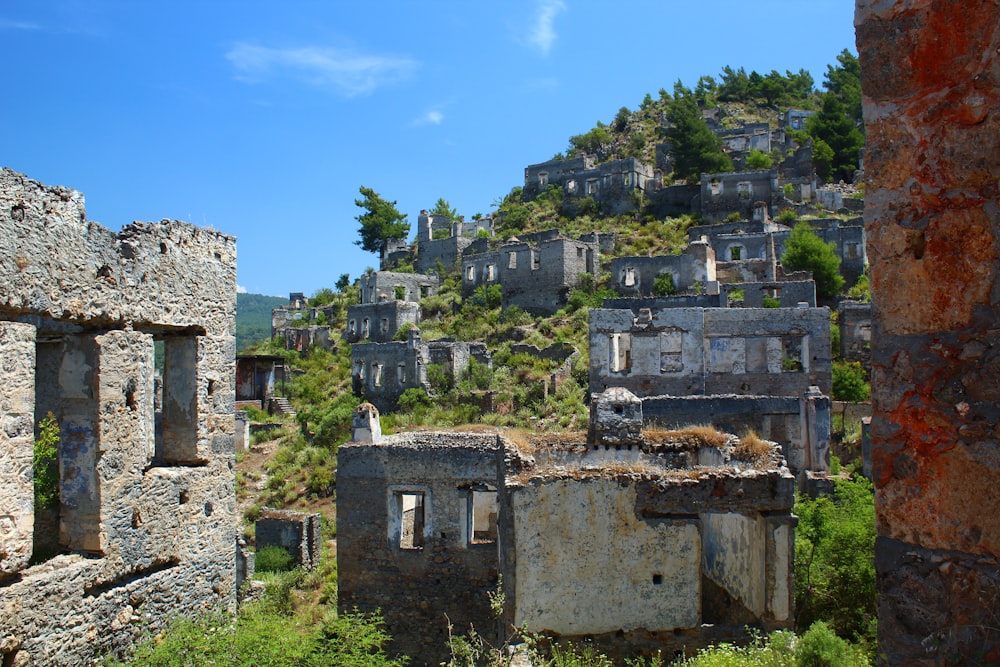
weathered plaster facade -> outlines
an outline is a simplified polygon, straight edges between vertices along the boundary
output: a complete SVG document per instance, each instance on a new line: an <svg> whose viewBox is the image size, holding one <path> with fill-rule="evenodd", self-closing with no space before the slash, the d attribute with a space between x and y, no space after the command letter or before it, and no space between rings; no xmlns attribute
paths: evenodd
<svg viewBox="0 0 1000 667"><path fill-rule="evenodd" d="M856 23L866 129L866 223L873 296L873 416L871 430L877 525L876 565L879 600L879 654L885 663L910 665L981 664L1000 661L1000 492L1000 234L1000 5L988 1L920 0L893 3L857 0Z"/></svg>
<svg viewBox="0 0 1000 667"><path fill-rule="evenodd" d="M610 387L624 387L641 397L659 395L751 394L777 396L799 396L814 385L828 395L831 388L831 358L828 308L724 308L663 308L658 310L642 309L638 314L630 309L595 309L590 312L590 392L599 393Z"/></svg>
<svg viewBox="0 0 1000 667"><path fill-rule="evenodd" d="M6 168L0 171L0 423L0 653L4 665L82 665L104 651L127 652L139 633L160 628L172 615L233 608L235 601L234 397L235 387L234 323L236 286L235 239L179 221L128 224L118 234L85 219L83 195L67 188L48 187ZM34 425L50 411L59 423L60 502L54 510L34 507L31 464ZM154 408L154 339L165 343L162 411Z"/></svg>
<svg viewBox="0 0 1000 667"><path fill-rule="evenodd" d="M611 450L608 440L599 434L596 447L584 443L534 444L532 457L500 434L476 432L415 433L379 438L376 411L362 405L355 421L355 439L339 449L338 526L339 610L382 608L397 650L408 652L418 665L435 665L445 658L448 622L460 633L471 625L490 641L513 625L564 639L588 640L615 657L637 653L689 653L711 642L742 637L746 623L769 630L793 624L794 482L775 447L753 462L742 458L736 437L712 446L679 439L648 442L632 431ZM500 625L490 615L488 593L494 590L502 574L505 603ZM613 403L627 399L628 391L614 390L604 400L615 414ZM598 417L597 431L608 425ZM691 466L702 466L694 477Z"/></svg>

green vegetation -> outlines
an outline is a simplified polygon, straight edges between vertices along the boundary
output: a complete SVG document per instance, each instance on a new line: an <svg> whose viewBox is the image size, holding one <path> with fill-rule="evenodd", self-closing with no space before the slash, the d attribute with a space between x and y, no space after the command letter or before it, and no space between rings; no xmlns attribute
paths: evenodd
<svg viewBox="0 0 1000 667"><path fill-rule="evenodd" d="M287 303L286 298L244 293L236 293L236 350L241 352L250 345L270 338L272 310Z"/></svg>
<svg viewBox="0 0 1000 667"><path fill-rule="evenodd" d="M701 173L710 173L732 171L732 164L728 156L723 152L721 141L717 135L710 130L693 96L688 94L675 97L672 103L668 106L667 115L670 126L666 131L666 139L671 143L671 151L674 161L674 179L683 179L690 183L698 183Z"/></svg>
<svg viewBox="0 0 1000 667"><path fill-rule="evenodd" d="M774 163L774 161L771 156L757 149L752 149L746 159L746 168L752 170L764 170L771 169Z"/></svg>
<svg viewBox="0 0 1000 667"><path fill-rule="evenodd" d="M866 376L865 371L859 362L850 362L839 360L832 363L832 393L834 400L854 402L861 402L869 400L871 395L871 388Z"/></svg>
<svg viewBox="0 0 1000 667"><path fill-rule="evenodd" d="M665 273L658 275L654 281L653 290L654 295L659 296L666 296L675 294L677 290L676 289L672 274L668 273Z"/></svg>
<svg viewBox="0 0 1000 667"><path fill-rule="evenodd" d="M410 226L406 219L406 215L400 213L396 207L396 202L386 200L371 188L362 185L359 190L363 198L355 200L355 204L366 211L355 217L360 224L359 234L361 238L354 242L364 250L375 253L381 254L387 242L391 240L405 239L410 230Z"/></svg>
<svg viewBox="0 0 1000 667"><path fill-rule="evenodd" d="M34 491L34 503L36 508L52 508L59 505L59 482L58 449L60 441L60 429L53 413L49 412L38 424L38 434L35 440L32 467Z"/></svg>
<svg viewBox="0 0 1000 667"><path fill-rule="evenodd" d="M267 545L257 550L255 557L255 570L259 572L283 572L291 570L294 563L294 558L288 550L278 545Z"/></svg>
<svg viewBox="0 0 1000 667"><path fill-rule="evenodd" d="M223 615L208 615L193 619L177 618L165 632L149 637L139 645L133 658L126 663L111 659L105 662L106 667L189 667L193 665L214 665L222 667L325 667L333 664L342 667L402 667L404 660L388 656L384 648L389 638L379 616L356 613L339 616L331 612L316 618L295 613L292 591L308 577L300 570L277 575L269 581L264 599L244 605L235 618Z"/></svg>
<svg viewBox="0 0 1000 667"><path fill-rule="evenodd" d="M874 558L875 527L873 486L865 478L857 476L851 479L836 478L834 498L821 497L814 500L800 496L794 510L799 519L796 535L796 621L798 629L807 628L821 619L841 637L873 647L875 638L876 606Z"/></svg>
<svg viewBox="0 0 1000 667"><path fill-rule="evenodd" d="M836 254L834 244L824 242L807 222L799 222L793 229L785 244L785 252L781 259L782 267L788 270L811 270L816 284L817 294L822 297L831 297L837 295L845 282L839 272L840 260Z"/></svg>

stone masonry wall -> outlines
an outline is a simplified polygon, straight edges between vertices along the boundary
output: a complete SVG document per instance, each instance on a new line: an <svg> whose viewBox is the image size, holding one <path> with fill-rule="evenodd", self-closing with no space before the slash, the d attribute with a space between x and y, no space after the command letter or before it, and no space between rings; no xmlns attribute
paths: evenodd
<svg viewBox="0 0 1000 667"><path fill-rule="evenodd" d="M650 321L644 322L630 310L595 309L590 312L590 392L598 393L612 386L625 387L638 396L706 394L750 394L780 396L798 396L815 384L827 395L831 388L831 358L828 308L738 309L664 308L650 313Z"/></svg>
<svg viewBox="0 0 1000 667"><path fill-rule="evenodd" d="M4 425L0 447L0 565L0 654L3 664L88 665L100 652L126 653L140 633L158 630L172 616L234 607L236 530L233 471L235 372L234 337L236 271L234 238L179 222L133 223L117 234L85 219L82 194L65 188L45 186L5 168L0 174L0 422ZM33 499L30 466L32 427L51 410L59 423L60 503L32 528ZM154 416L154 338L165 341L162 429ZM19 471L13 478L7 473L9 463ZM28 567L27 555L43 562Z"/></svg>
<svg viewBox="0 0 1000 667"><path fill-rule="evenodd" d="M856 23L866 129L866 222L873 297L873 475L876 488L876 567L879 596L879 653L888 665L983 664L1000 660L1000 457L1000 189L1000 6L991 1L919 0L892 3L857 0Z"/></svg>
<svg viewBox="0 0 1000 667"><path fill-rule="evenodd" d="M437 665L447 658L448 617L457 623L453 632L465 633L471 624L484 636L492 640L494 625L487 594L496 588L499 564L497 541L476 541L470 533L471 494L476 490L498 491L502 486L503 446L496 434L454 433L414 433L390 437L374 444L345 443L338 452L338 496L337 511L339 588L338 607L340 611L381 609L393 641L390 649L415 657L413 664ZM403 496L422 495L422 521L409 519ZM416 531L416 541L407 531Z"/></svg>

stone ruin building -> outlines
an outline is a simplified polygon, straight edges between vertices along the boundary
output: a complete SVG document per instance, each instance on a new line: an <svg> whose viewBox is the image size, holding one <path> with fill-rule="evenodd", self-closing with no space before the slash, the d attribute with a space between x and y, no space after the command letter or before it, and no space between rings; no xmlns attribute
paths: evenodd
<svg viewBox="0 0 1000 667"><path fill-rule="evenodd" d="M549 185L557 185L561 187L565 197L564 202L572 206L583 198L591 198L600 205L602 210L610 214L616 214L636 210L636 201L646 190L655 188L663 178L650 167L636 158L628 158L597 164L594 157L589 155L582 155L568 159L555 159L526 167L522 195L522 201L530 201L546 190Z"/></svg>
<svg viewBox="0 0 1000 667"><path fill-rule="evenodd" d="M444 373L454 379L460 377L473 362L492 367L492 356L484 343L456 341L447 338L423 343L419 328L413 327L407 333L407 340L382 343L356 343L351 346L352 380L352 391L385 411L395 409L397 401L408 388L419 388L432 393L432 387L428 377L428 366L439 365Z"/></svg>
<svg viewBox="0 0 1000 667"><path fill-rule="evenodd" d="M530 313L547 315L553 314L567 304L570 294L578 285L583 274L597 275L599 266L600 241L574 240L552 230L535 236L538 240L513 238L492 251L465 254L462 259L462 293L468 295L483 286L499 285L502 293L502 307L507 308L517 306Z"/></svg>
<svg viewBox="0 0 1000 667"><path fill-rule="evenodd" d="M0 467L0 661L4 665L83 665L105 652L126 653L141 633L159 629L174 615L234 609L237 541L234 484L234 328L236 285L235 238L178 221L136 222L115 233L85 218L83 195L71 189L46 186L5 168L0 171ZM58 422L58 503L53 507L35 506L32 463L36 425L50 412ZM154 344L163 349L162 402L154 402Z"/></svg>
<svg viewBox="0 0 1000 667"><path fill-rule="evenodd" d="M492 641L514 626L560 638L587 641L613 656L661 651L670 656L743 635L747 623L767 630L790 627L793 620L794 480L772 442L752 447L735 437L718 434L715 441L702 440L693 432L643 434L641 405L626 391L617 389L595 399L596 420L590 437L517 443L496 432L454 431L381 436L376 408L365 403L357 409L353 441L338 450L338 534L339 610L383 611L394 649L412 656L416 665L436 665L446 658L449 623L461 634L471 626ZM505 595L500 623L491 614L489 595L500 585Z"/></svg>
<svg viewBox="0 0 1000 667"><path fill-rule="evenodd" d="M688 229L688 235L691 242L706 238L712 247L719 262L746 262L756 260L779 261L784 252L784 245L791 232L791 228L765 217L755 216L754 220L694 226ZM840 272L848 285L853 285L864 272L868 262L863 222L861 218L844 221L835 218L806 220L823 242L834 244L834 251L840 260Z"/></svg>
<svg viewBox="0 0 1000 667"><path fill-rule="evenodd" d="M876 501L876 583L879 595L878 651L886 663L904 665L983 664L1000 662L1000 492L1000 251L1000 111L1000 5L987 2L929 2L887 3L857 0L856 26L866 129L866 221L873 299L871 350L873 370L873 414L871 433Z"/></svg>

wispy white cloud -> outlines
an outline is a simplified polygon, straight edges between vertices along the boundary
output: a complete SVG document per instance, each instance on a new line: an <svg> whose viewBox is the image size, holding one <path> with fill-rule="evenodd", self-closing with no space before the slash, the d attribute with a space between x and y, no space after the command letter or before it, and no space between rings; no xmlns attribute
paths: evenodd
<svg viewBox="0 0 1000 667"><path fill-rule="evenodd" d="M237 293L247 293L247 288L241 285L237 285L236 289Z"/></svg>
<svg viewBox="0 0 1000 667"><path fill-rule="evenodd" d="M32 31L41 30L41 26L32 22L22 21L0 18L0 30L9 30Z"/></svg>
<svg viewBox="0 0 1000 667"><path fill-rule="evenodd" d="M438 109L431 109L426 112L412 121L412 125L416 126L425 125L440 125L443 121L445 117L442 111Z"/></svg>
<svg viewBox="0 0 1000 667"><path fill-rule="evenodd" d="M411 58L398 56L364 54L352 50L327 47L272 48L246 43L238 43L224 55L237 70L237 79L249 82L259 82L276 78L293 77L315 87L332 89L348 97L371 93L379 87L403 79L418 67L419 63Z"/></svg>
<svg viewBox="0 0 1000 667"><path fill-rule="evenodd" d="M527 38L528 42L539 49L543 55L547 55L557 37L554 25L555 17L567 8L562 0L540 0L534 22L529 28Z"/></svg>

